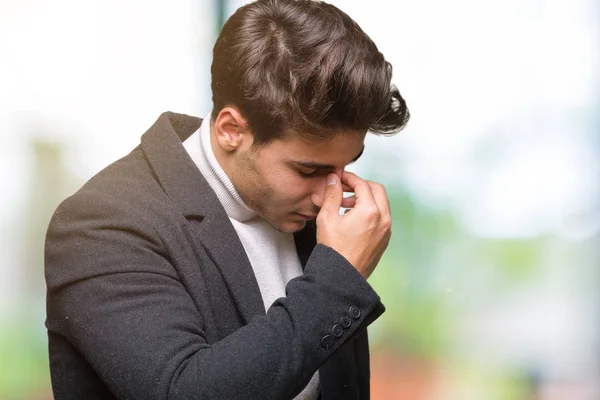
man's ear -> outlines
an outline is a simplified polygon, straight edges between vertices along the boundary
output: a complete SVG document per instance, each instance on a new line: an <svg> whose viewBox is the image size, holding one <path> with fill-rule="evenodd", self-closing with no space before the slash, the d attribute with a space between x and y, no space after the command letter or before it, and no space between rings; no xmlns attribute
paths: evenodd
<svg viewBox="0 0 600 400"><path fill-rule="evenodd" d="M217 142L222 149L229 152L237 150L246 142L251 141L245 145L252 144L252 135L247 121L237 109L233 107L224 107L217 116L214 123L214 130Z"/></svg>

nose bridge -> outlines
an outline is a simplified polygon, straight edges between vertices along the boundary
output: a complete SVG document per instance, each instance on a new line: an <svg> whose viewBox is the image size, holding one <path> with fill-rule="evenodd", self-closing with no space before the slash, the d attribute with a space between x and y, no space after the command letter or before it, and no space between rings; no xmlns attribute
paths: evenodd
<svg viewBox="0 0 600 400"><path fill-rule="evenodd" d="M314 205L318 207L322 207L325 193L327 177L330 174L328 174L318 179L315 183L311 196L311 199ZM341 182L341 177L343 173L344 169L340 168L332 171L338 178Z"/></svg>
<svg viewBox="0 0 600 400"><path fill-rule="evenodd" d="M324 193L326 184L326 177L322 177L324 178L319 178L314 184L314 186L311 195L311 199L314 205L318 207L322 207L324 197Z"/></svg>

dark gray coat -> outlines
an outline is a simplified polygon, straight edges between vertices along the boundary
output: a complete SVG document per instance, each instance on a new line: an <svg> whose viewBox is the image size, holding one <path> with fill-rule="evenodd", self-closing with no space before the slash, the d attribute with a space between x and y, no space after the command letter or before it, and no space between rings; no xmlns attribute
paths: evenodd
<svg viewBox="0 0 600 400"><path fill-rule="evenodd" d="M47 322L51 376L55 399L290 399L302 390L317 368L320 372L321 399L369 399L369 358L366 327L385 310L376 293L357 271L335 250L315 243L314 223L294 236L305 274L289 282L285 296L265 312L257 283L244 249L221 204L181 144L200 126L201 119L172 113L164 113L141 138L141 144L125 157L104 169L58 207L50 224L46 240Z"/></svg>

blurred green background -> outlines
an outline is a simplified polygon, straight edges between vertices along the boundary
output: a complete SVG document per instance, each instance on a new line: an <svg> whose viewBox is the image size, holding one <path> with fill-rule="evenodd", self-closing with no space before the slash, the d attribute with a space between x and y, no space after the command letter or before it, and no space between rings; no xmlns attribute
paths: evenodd
<svg viewBox="0 0 600 400"><path fill-rule="evenodd" d="M599 3L591 0L558 1L554 0L364 1L331 1L362 25L394 67L394 80L408 103L413 117L406 130L391 138L368 136L365 155L351 169L366 177L386 184L394 212L393 239L385 256L371 279L388 310L371 328L373 399L495 400L539 399L600 400L600 166ZM0 400L51 399L44 320L43 240L50 216L57 204L103 167L127 153L162 111L169 110L202 116L210 110L209 71L212 45L221 22L245 1L143 1L7 0L0 2L0 171L2 184L0 242Z"/></svg>

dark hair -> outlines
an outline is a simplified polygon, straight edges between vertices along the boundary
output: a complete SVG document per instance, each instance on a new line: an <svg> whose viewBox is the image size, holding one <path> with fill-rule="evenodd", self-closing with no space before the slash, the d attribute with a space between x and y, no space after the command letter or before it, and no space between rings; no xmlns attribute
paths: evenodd
<svg viewBox="0 0 600 400"><path fill-rule="evenodd" d="M392 134L401 130L409 120L409 111L397 88L391 84L392 68L373 42L349 16L334 6L320 1L300 0L259 0L238 9L226 22L214 46L212 67L213 121L224 106L232 105L238 108L249 124L258 145L286 135L286 131L324 139L343 130Z"/></svg>

